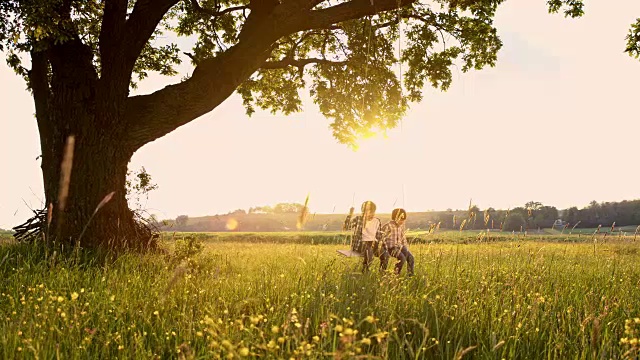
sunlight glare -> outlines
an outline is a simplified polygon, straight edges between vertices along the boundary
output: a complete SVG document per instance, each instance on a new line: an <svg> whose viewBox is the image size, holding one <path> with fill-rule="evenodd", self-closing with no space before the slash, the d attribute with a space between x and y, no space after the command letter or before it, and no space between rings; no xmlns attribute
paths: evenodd
<svg viewBox="0 0 640 360"><path fill-rule="evenodd" d="M226 229L232 231L237 229L238 227L238 222L237 220L233 218L229 218L226 223Z"/></svg>

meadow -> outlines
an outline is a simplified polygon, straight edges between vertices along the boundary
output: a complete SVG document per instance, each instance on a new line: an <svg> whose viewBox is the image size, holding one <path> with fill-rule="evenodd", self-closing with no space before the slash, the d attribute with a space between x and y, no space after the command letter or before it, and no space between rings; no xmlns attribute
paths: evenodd
<svg viewBox="0 0 640 360"><path fill-rule="evenodd" d="M189 359L212 358L278 358L501 359L613 359L638 357L640 324L640 246L630 237L491 234L450 232L440 241L429 241L429 234L416 233L411 247L416 259L416 277L374 271L360 274L360 258L339 257L335 251L347 247L328 241L302 242L299 232L282 241L283 234L271 234L281 242L269 241L266 234L205 234L209 239L180 234L165 234L163 253L142 255L128 254L113 258L75 249L53 251L35 244L5 244L0 247L0 358L70 359L83 358L172 358ZM324 234L342 242L344 234ZM320 239L322 234L305 234Z"/></svg>

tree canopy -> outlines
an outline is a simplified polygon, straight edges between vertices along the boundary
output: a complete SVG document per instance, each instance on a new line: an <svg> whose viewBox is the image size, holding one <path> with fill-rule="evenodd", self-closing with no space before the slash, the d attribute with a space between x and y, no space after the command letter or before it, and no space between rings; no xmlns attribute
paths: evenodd
<svg viewBox="0 0 640 360"><path fill-rule="evenodd" d="M496 8L504 0L358 0L344 1L292 0L288 1L206 0L137 0L88 1L66 0L1 0L0 5L0 45L7 53L7 62L20 74L26 77L29 72L22 63L20 54L41 50L77 38L90 49L93 66L99 78L109 76L117 65L127 67L134 76L124 76L132 86L153 70L165 75L176 75L175 66L181 62L181 52L189 56L196 69L192 76L178 85L161 90L154 95L185 92L194 78L198 78L212 61L245 47L263 43L255 53L245 49L255 62L254 68L238 75L237 86L232 86L242 97L249 115L259 108L287 114L301 110L300 91L307 88L324 116L332 120L333 135L342 143L353 145L358 138L375 130L384 131L394 127L407 108L407 102L420 100L425 83L444 90L451 86L452 66L459 60L462 71L495 65L497 53L502 44L493 25ZM195 113L172 110L165 126L158 125L152 137L159 137L215 106L203 104ZM583 14L583 2L574 0L548 0L549 10L575 18ZM193 39L195 43L192 49L181 49L176 43L162 44L159 38L170 32ZM640 18L629 32L627 52L637 57L640 40ZM141 97L130 98L132 106L161 106L162 96ZM141 119L130 131L142 131L153 119ZM200 104L208 101L189 97ZM397 51L398 43L402 43L402 52Z"/></svg>

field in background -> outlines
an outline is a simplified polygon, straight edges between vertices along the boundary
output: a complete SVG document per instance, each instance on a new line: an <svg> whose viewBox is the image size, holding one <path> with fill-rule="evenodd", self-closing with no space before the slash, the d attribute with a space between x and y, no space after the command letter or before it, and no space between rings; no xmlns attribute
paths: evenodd
<svg viewBox="0 0 640 360"><path fill-rule="evenodd" d="M543 242L533 237L506 237L497 242L467 241L464 233L448 232L446 242L413 243L417 276L409 278L376 272L360 275L360 258L343 258L335 252L345 246L268 242L263 234L208 234L206 241L164 241L168 254L139 256L132 253L106 263L88 259L83 251L62 255L28 244L0 246L0 358L202 358L235 358L252 357L275 358L353 358L364 355L394 359L437 358L617 358L636 354L638 344L640 289L640 246L630 238L573 237L563 242L553 241L555 235L543 235ZM268 236L300 236L288 233ZM263 243L255 242L261 235Z"/></svg>
<svg viewBox="0 0 640 360"><path fill-rule="evenodd" d="M189 217L184 226L179 226L172 221L160 228L165 231L181 230L202 232L219 231L229 231L229 222L233 222L233 228L242 231L277 232L296 231L299 218L299 213L270 213L266 214L256 213L248 214L240 212L231 214L197 217ZM310 213L306 218L304 230L309 231L340 231L347 213L321 214ZM417 229L428 229L430 224L438 221L439 217L446 213L450 215L450 219L454 214L461 220L468 215L466 211L454 211L450 212L440 211L432 211L430 212L409 212L406 224L408 228ZM375 215L385 222L391 218L389 213L378 213ZM483 222L479 220L477 223L478 227ZM497 228L500 224L495 224Z"/></svg>
<svg viewBox="0 0 640 360"><path fill-rule="evenodd" d="M229 214L199 217L191 217L183 216L182 223L171 220L161 222L155 225L162 231L199 232L296 232L300 230L307 232L327 231L332 232L341 230L346 214L309 214L305 219L303 230L298 228L300 217L299 213L252 213L246 214L242 210ZM485 222L484 213L479 212L472 220L467 222L469 215L467 211L458 210L448 211L410 212L407 219L406 228L416 230L427 230L440 223L439 230L458 231L464 221L464 231L473 229L499 231L504 219L505 211L498 211L489 216ZM544 220L537 220L533 221L542 225L530 225L529 229L523 228L531 233L537 232L562 233L580 233L585 234L592 233L597 229L584 227L587 221L577 223L579 227L573 228L575 224L567 225L563 232L563 227L551 228L555 217ZM626 226L615 226L613 233L623 232L634 234L638 228L637 224ZM606 219L602 218L598 224L602 225L600 232L611 232L611 227L615 218ZM384 222L389 221L391 214L379 213L375 215ZM618 225L628 224L629 219L622 219ZM515 230L521 230L518 225Z"/></svg>
<svg viewBox="0 0 640 360"><path fill-rule="evenodd" d="M629 231L618 231L612 234L608 234L601 229L600 233L596 233L596 229L579 229L584 231L575 230L570 234L570 229L564 232L553 229L544 229L540 231L526 232L507 232L479 230L468 230L462 231L440 230L432 232L424 231L407 231L408 241L412 244L447 243L456 244L479 243L509 241L517 241L532 240L554 242L582 242L595 240L601 242L612 241L610 240L633 242L639 239L640 235L635 235L635 227L629 227ZM346 245L350 243L351 233L340 231L301 231L299 232L164 232L160 235L163 240L172 241L193 237L205 242L238 242L261 243L272 243L323 244Z"/></svg>

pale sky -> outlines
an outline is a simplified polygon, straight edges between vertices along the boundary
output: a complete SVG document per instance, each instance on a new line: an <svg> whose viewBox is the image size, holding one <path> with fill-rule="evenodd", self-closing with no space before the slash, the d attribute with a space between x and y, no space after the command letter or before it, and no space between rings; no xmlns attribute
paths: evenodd
<svg viewBox="0 0 640 360"><path fill-rule="evenodd" d="M147 208L165 220L179 215L202 216L282 202L303 202L309 192L311 213L345 213L352 204L373 199L381 213L402 205L409 211L467 208L470 198L478 207L511 208L532 200L562 208L587 205L591 201L620 201L640 198L637 140L640 129L639 99L640 62L623 53L628 26L640 15L640 0L601 1L587 1L585 17L575 20L547 14L545 0L511 0L500 8L495 22L504 44L496 67L467 73L455 72L453 85L446 93L426 87L423 103L413 105L399 128L390 133L389 138L364 141L357 153L334 141L327 121L310 100L305 102L304 112L286 117L260 112L248 119L239 97L234 95L212 112L139 150L132 159L130 170L144 166L160 188L150 194ZM0 92L4 120L0 122L0 182L0 228L15 226L31 216L30 208L42 208L43 188L38 157L40 151L33 102L23 83L5 64L0 64ZM176 81L192 70L186 63L174 80L152 75L135 93L147 93ZM477 161L479 153L496 160L490 165ZM366 175L372 167L377 167L376 176ZM398 170L406 175L398 178Z"/></svg>

